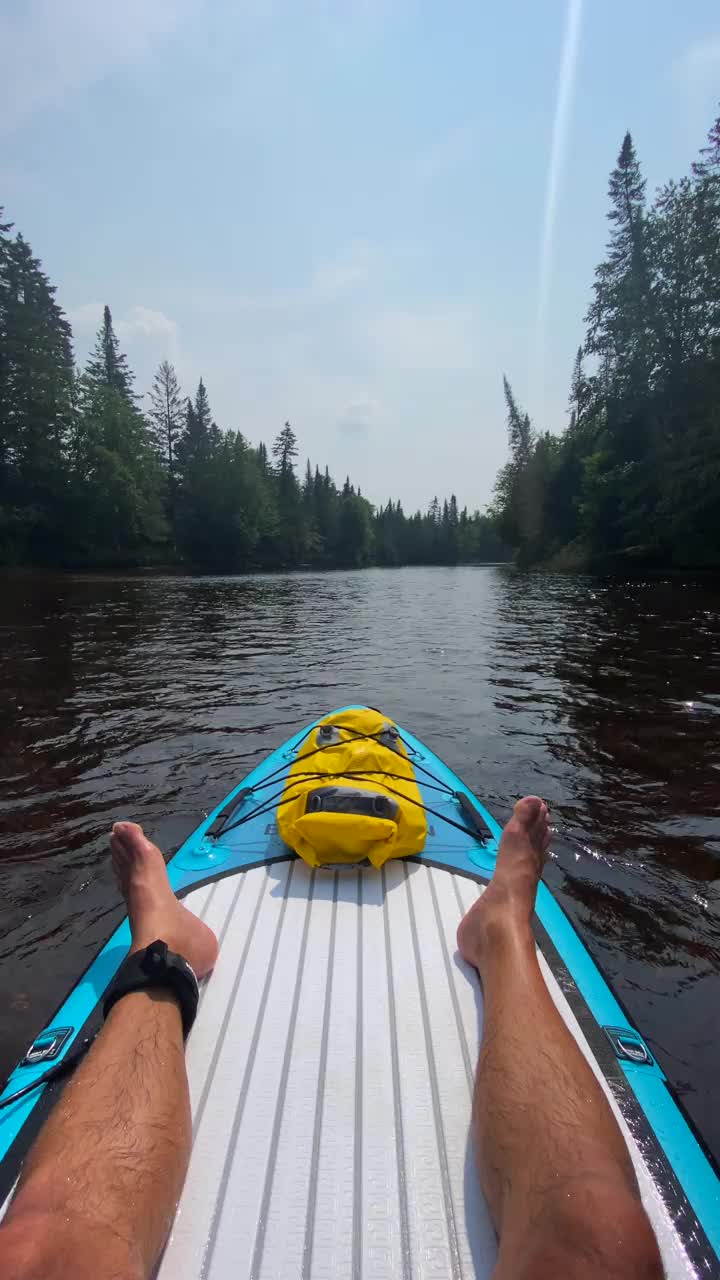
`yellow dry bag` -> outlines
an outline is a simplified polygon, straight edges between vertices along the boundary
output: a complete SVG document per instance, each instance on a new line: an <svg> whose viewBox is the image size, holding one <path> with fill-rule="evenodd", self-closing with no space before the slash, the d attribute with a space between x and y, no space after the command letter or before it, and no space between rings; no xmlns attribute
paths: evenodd
<svg viewBox="0 0 720 1280"><path fill-rule="evenodd" d="M368 859L376 869L389 859L419 853L425 845L427 826L422 800L408 753L393 722L373 709L353 709L334 714L322 720L304 741L291 768L277 810L277 823L282 840L314 868L328 863L353 863Z"/></svg>

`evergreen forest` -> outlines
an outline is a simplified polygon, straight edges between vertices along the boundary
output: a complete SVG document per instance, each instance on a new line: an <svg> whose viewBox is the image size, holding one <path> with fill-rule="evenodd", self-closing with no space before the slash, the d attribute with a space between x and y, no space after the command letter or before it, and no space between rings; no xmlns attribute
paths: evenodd
<svg viewBox="0 0 720 1280"><path fill-rule="evenodd" d="M563 431L537 430L504 379L510 456L496 483L494 511L499 532L521 563L567 569L590 567L613 568L632 562L664 568L720 566L720 116L688 175L665 183L648 205L645 180L630 132L626 134L609 181L609 239L605 258L597 267L586 317L586 339L576 353L569 395L569 419Z"/></svg>
<svg viewBox="0 0 720 1280"><path fill-rule="evenodd" d="M406 514L398 497L377 506L347 478L339 485L324 466L301 462L298 441L289 421L267 445L215 421L204 381L187 394L170 362L161 362L150 388L141 396L106 305L93 351L82 369L76 364L71 328L38 256L0 209L0 564L73 568L169 565L225 571L380 565L477 563L507 559L559 569L610 568L632 561L664 567L720 565L720 116L686 177L668 181L648 204L645 181L630 133L626 134L609 181L609 236L605 259L598 265L572 374L567 421L538 430L504 378L509 454L487 511L459 509L456 497L433 498L426 510Z"/></svg>

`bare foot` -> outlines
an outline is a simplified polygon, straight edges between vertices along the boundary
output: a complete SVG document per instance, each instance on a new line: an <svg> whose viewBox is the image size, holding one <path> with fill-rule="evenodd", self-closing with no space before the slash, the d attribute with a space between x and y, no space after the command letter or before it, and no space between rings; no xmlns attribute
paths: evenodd
<svg viewBox="0 0 720 1280"><path fill-rule="evenodd" d="M516 802L513 816L505 827L500 841L495 871L488 887L461 921L457 936L458 947L465 961L480 968L484 948L491 935L519 933L531 938L530 927L538 887L550 842L550 830L547 807L541 799L530 796Z"/></svg>
<svg viewBox="0 0 720 1280"><path fill-rule="evenodd" d="M127 906L132 938L131 951L141 950L157 939L165 940L170 950L182 955L190 964L200 979L214 967L218 951L218 943L213 931L177 900L170 885L162 853L145 835L140 825L130 822L114 823L110 841L113 868Z"/></svg>

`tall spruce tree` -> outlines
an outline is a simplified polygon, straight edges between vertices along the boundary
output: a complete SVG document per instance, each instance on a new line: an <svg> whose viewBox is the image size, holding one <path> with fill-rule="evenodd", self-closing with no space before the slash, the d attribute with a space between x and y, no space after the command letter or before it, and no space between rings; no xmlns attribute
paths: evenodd
<svg viewBox="0 0 720 1280"><path fill-rule="evenodd" d="M119 343L114 330L110 307L105 305L101 324L96 337L96 343L87 363L86 372L91 381L100 386L105 386L114 390L131 405L135 403L136 398L133 392L134 376L129 367L127 356L120 351Z"/></svg>
<svg viewBox="0 0 720 1280"><path fill-rule="evenodd" d="M583 349L581 345L577 350L573 365L568 406L572 424L579 426L583 425L591 404L591 388L583 364Z"/></svg>
<svg viewBox="0 0 720 1280"><path fill-rule="evenodd" d="M207 391L202 377L199 382L194 401L188 398L185 403L185 418L184 429L176 442L176 461L185 485L191 483L193 474L198 474L207 463L211 455L214 441L213 422Z"/></svg>
<svg viewBox="0 0 720 1280"><path fill-rule="evenodd" d="M645 184L630 133L627 132L609 182L610 209L607 216L611 227L606 259L596 268L593 300L588 311L587 352L599 357L602 386L626 401L646 395L653 368L651 316L651 294L648 264L645 210Z"/></svg>
<svg viewBox="0 0 720 1280"><path fill-rule="evenodd" d="M55 290L27 242L19 233L13 240L8 223L0 228L0 508L0 556L5 559L53 559L58 549L58 531L62 526L66 479L65 452L72 411L73 373L70 327L55 299Z"/></svg>
<svg viewBox="0 0 720 1280"><path fill-rule="evenodd" d="M287 421L273 443L272 452L275 461L277 472L281 479L287 479L294 470L295 459L298 455L297 438L289 422Z"/></svg>
<svg viewBox="0 0 720 1280"><path fill-rule="evenodd" d="M507 410L507 428L510 459L498 476L495 489L495 504L502 514L503 531L511 544L525 548L537 535L541 497L538 492L537 474L532 464L534 455L535 437L529 415L519 407L508 379L503 376L503 387Z"/></svg>
<svg viewBox="0 0 720 1280"><path fill-rule="evenodd" d="M213 422L208 395L205 385L202 378L200 378L196 394L194 407L198 430L209 435Z"/></svg>
<svg viewBox="0 0 720 1280"><path fill-rule="evenodd" d="M214 501L214 481L219 472L212 464L222 445L222 435L213 420L207 391L202 377L199 382L194 401L187 399L185 426L177 441L176 456L178 489L177 500L176 538L186 559L212 564L217 558L213 505Z"/></svg>
<svg viewBox="0 0 720 1280"><path fill-rule="evenodd" d="M14 444L10 421L10 354L9 350L11 299L11 286L12 222L3 222L4 209L0 205L0 508L10 500L10 492Z"/></svg>
<svg viewBox="0 0 720 1280"><path fill-rule="evenodd" d="M186 409L182 398L176 373L172 364L164 359L157 369L150 393L150 407L148 411L151 438L168 476L172 479L176 466L176 454L177 442L185 426L186 420Z"/></svg>
<svg viewBox="0 0 720 1280"><path fill-rule="evenodd" d="M137 564L164 554L168 531L163 501L164 493L163 475L141 414L117 389L84 374L78 381L78 401L69 453L70 463L70 495L67 527L69 556L74 561L105 564Z"/></svg>
<svg viewBox="0 0 720 1280"><path fill-rule="evenodd" d="M720 115L709 130L706 146L701 149L699 159L692 164L693 188L698 250L698 267L704 274L704 290L708 339L715 345L720 341Z"/></svg>
<svg viewBox="0 0 720 1280"><path fill-rule="evenodd" d="M295 460L298 454L297 438L290 424L287 420L272 445L272 455L275 461L275 472L278 512L277 554L281 563L288 568L303 563L305 550L305 533L300 490L295 472Z"/></svg>

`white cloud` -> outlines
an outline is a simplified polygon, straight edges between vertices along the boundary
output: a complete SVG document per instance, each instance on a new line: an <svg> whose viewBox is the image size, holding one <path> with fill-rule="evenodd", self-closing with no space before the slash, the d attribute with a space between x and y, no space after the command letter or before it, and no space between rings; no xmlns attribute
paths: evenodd
<svg viewBox="0 0 720 1280"><path fill-rule="evenodd" d="M684 73L694 73L720 70L720 32L693 42L680 56L676 65L679 70Z"/></svg>
<svg viewBox="0 0 720 1280"><path fill-rule="evenodd" d="M119 320L115 326L119 337L127 338L137 334L148 336L164 338L169 342L175 342L177 335L177 324L162 312L139 305L130 309L127 317Z"/></svg>
<svg viewBox="0 0 720 1280"><path fill-rule="evenodd" d="M102 321L104 304L100 302L88 302L69 309L66 314L76 338L84 338L94 335L97 331Z"/></svg>
<svg viewBox="0 0 720 1280"><path fill-rule="evenodd" d="M162 311L135 304L124 314L113 314L113 326L122 347L130 357L130 365L137 371L140 381L148 381L156 365L164 358L176 363L178 356L178 325ZM102 321L104 304L99 302L88 302L69 309L66 315L71 325L80 364L92 348L95 336Z"/></svg>
<svg viewBox="0 0 720 1280"><path fill-rule="evenodd" d="M191 0L127 0L117 5L103 0L26 0L13 12L0 12L0 131L9 132L38 111L62 101L66 96L101 80L113 71L144 57L158 41L172 32Z"/></svg>

